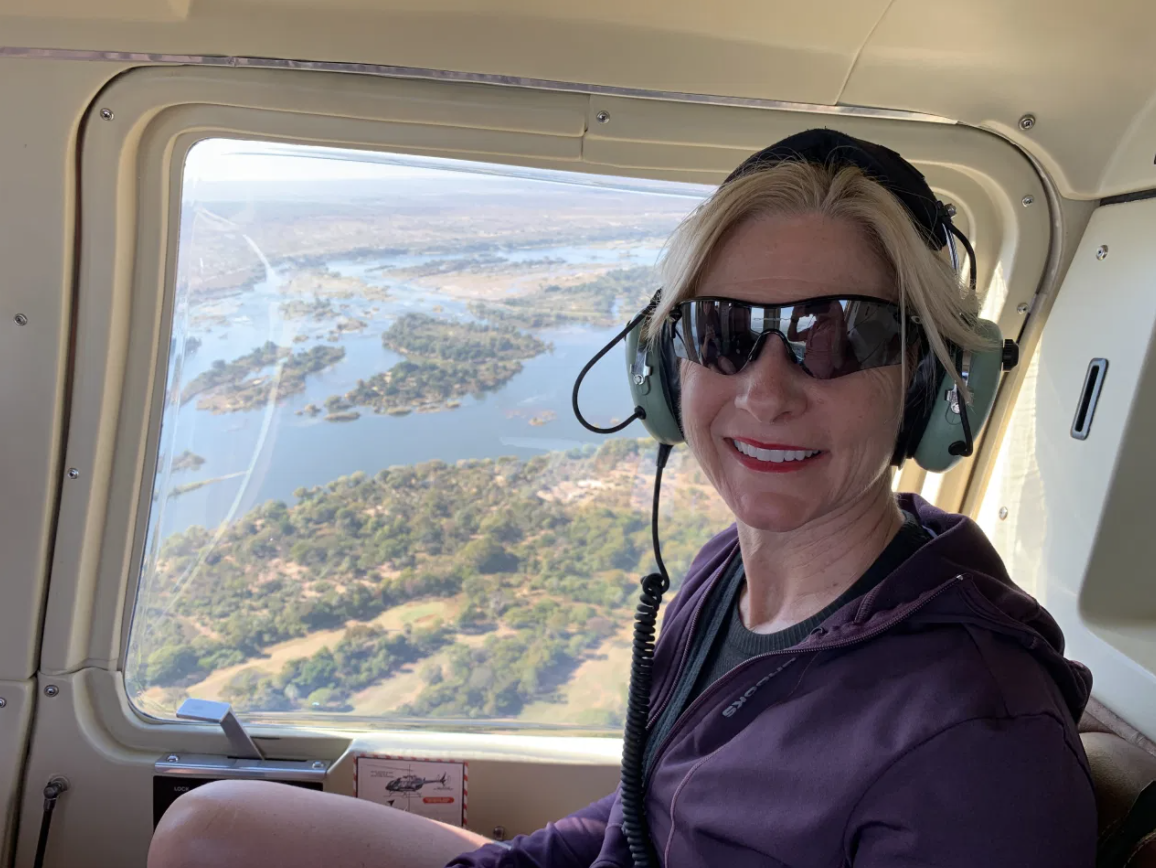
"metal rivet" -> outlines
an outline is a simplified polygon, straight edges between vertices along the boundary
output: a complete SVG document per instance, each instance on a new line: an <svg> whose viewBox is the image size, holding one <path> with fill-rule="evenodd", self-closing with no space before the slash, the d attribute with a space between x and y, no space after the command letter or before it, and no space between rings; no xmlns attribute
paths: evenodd
<svg viewBox="0 0 1156 868"><path fill-rule="evenodd" d="M99 113L100 116L103 120L110 121L114 119L114 114L112 110L108 108L102 108Z"/></svg>
<svg viewBox="0 0 1156 868"><path fill-rule="evenodd" d="M1030 114L1026 114L1021 117L1018 124L1020 129L1024 131L1032 130L1036 123L1036 119L1034 115Z"/></svg>
<svg viewBox="0 0 1156 868"><path fill-rule="evenodd" d="M1005 506L998 509L998 516L1000 520L1006 520L1009 512L1007 507Z"/></svg>
<svg viewBox="0 0 1156 868"><path fill-rule="evenodd" d="M610 113L604 110L600 110L595 116L596 121L603 124L608 123L610 119Z"/></svg>
<svg viewBox="0 0 1156 868"><path fill-rule="evenodd" d="M166 761L169 763L176 763L180 761L179 755L171 754L166 757Z"/></svg>
<svg viewBox="0 0 1156 868"><path fill-rule="evenodd" d="M321 761L314 761L312 764L312 768L316 770L322 770L326 768L326 764Z"/></svg>
<svg viewBox="0 0 1156 868"><path fill-rule="evenodd" d="M640 386L644 383L645 379L642 375L637 374L633 376L633 380L634 384Z"/></svg>
<svg viewBox="0 0 1156 868"><path fill-rule="evenodd" d="M1097 260L1103 260L1107 257L1108 253L1108 245L1102 245L1097 249L1096 256Z"/></svg>
<svg viewBox="0 0 1156 868"><path fill-rule="evenodd" d="M27 316L21 313L17 313L14 317L14 322L19 326L23 326L27 325L29 320Z"/></svg>
<svg viewBox="0 0 1156 868"><path fill-rule="evenodd" d="M956 206L952 203L947 203L945 206L945 212L948 217L952 217L956 216L957 212Z"/></svg>
<svg viewBox="0 0 1156 868"><path fill-rule="evenodd" d="M499 824L492 829L492 838L497 841L502 841L505 839L506 831L504 827Z"/></svg>
<svg viewBox="0 0 1156 868"><path fill-rule="evenodd" d="M1034 197L1030 195L1025 195L1021 200L1021 204L1025 207L1031 206L1034 202Z"/></svg>
<svg viewBox="0 0 1156 868"><path fill-rule="evenodd" d="M1029 309L1029 305L1026 303L1019 303L1016 308L1017 313L1022 314L1026 314Z"/></svg>
<svg viewBox="0 0 1156 868"><path fill-rule="evenodd" d="M73 467L68 470L67 474L69 478L74 480L80 477L80 472L77 468Z"/></svg>
<svg viewBox="0 0 1156 868"><path fill-rule="evenodd" d="M0 708L5 708L7 703L5 697L0 697Z"/></svg>
<svg viewBox="0 0 1156 868"><path fill-rule="evenodd" d="M59 693L59 688L55 685L49 684L44 689L44 694L48 697L56 697Z"/></svg>

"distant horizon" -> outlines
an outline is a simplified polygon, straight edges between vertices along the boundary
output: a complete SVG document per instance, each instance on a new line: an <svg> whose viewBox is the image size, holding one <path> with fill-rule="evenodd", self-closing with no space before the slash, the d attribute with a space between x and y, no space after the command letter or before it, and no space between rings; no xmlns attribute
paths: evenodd
<svg viewBox="0 0 1156 868"><path fill-rule="evenodd" d="M583 187L593 192L640 192L663 197L699 200L711 189L708 185L678 184L686 190L671 191L674 182L548 169L538 169L444 158L227 139L205 139L193 146L186 156L182 199L222 201L226 190L249 186L267 189L272 185L324 185L330 188L335 185L411 182L438 185L453 183L457 188L483 188L497 192L503 188L545 185L570 188Z"/></svg>

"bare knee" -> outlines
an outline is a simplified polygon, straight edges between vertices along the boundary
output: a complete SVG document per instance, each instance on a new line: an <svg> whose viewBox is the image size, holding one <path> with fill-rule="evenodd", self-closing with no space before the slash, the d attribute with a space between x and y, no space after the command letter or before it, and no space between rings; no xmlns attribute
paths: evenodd
<svg viewBox="0 0 1156 868"><path fill-rule="evenodd" d="M278 785L251 781L218 781L199 787L178 798L165 814L155 830L148 854L148 868L201 868L207 866L258 868L250 859L251 834L258 823L263 794Z"/></svg>

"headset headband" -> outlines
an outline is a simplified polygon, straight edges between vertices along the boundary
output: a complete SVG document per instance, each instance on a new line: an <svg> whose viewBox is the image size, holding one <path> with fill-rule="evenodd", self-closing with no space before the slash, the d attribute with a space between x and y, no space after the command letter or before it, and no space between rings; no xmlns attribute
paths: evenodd
<svg viewBox="0 0 1156 868"><path fill-rule="evenodd" d="M836 170L848 166L857 168L890 192L904 205L929 246L936 251L943 249L953 227L946 206L935 197L922 174L897 153L881 145L861 140L837 131L825 129L813 129L793 135L750 156L722 182L724 186L741 177L786 161L798 161L819 164Z"/></svg>

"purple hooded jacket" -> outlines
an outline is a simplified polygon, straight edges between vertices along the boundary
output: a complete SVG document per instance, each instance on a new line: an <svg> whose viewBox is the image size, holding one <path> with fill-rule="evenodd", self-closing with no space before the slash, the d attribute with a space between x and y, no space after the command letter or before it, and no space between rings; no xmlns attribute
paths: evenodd
<svg viewBox="0 0 1156 868"><path fill-rule="evenodd" d="M657 755L646 799L652 842L664 868L732 868L782 866L801 868L945 866L997 868L1091 868L1095 862L1096 812L1091 778L1076 724L1090 693L1091 676L1083 666L1064 660L1062 633L1040 604L1012 584L996 551L970 519L938 510L916 496L901 495L900 504L937 535L872 591L838 610L798 646L745 661L708 688L684 711ZM489 845L451 862L455 868L631 868L616 793L507 846ZM702 603L738 545L734 526L711 540L700 552L666 613L656 652L651 724L673 692Z"/></svg>

